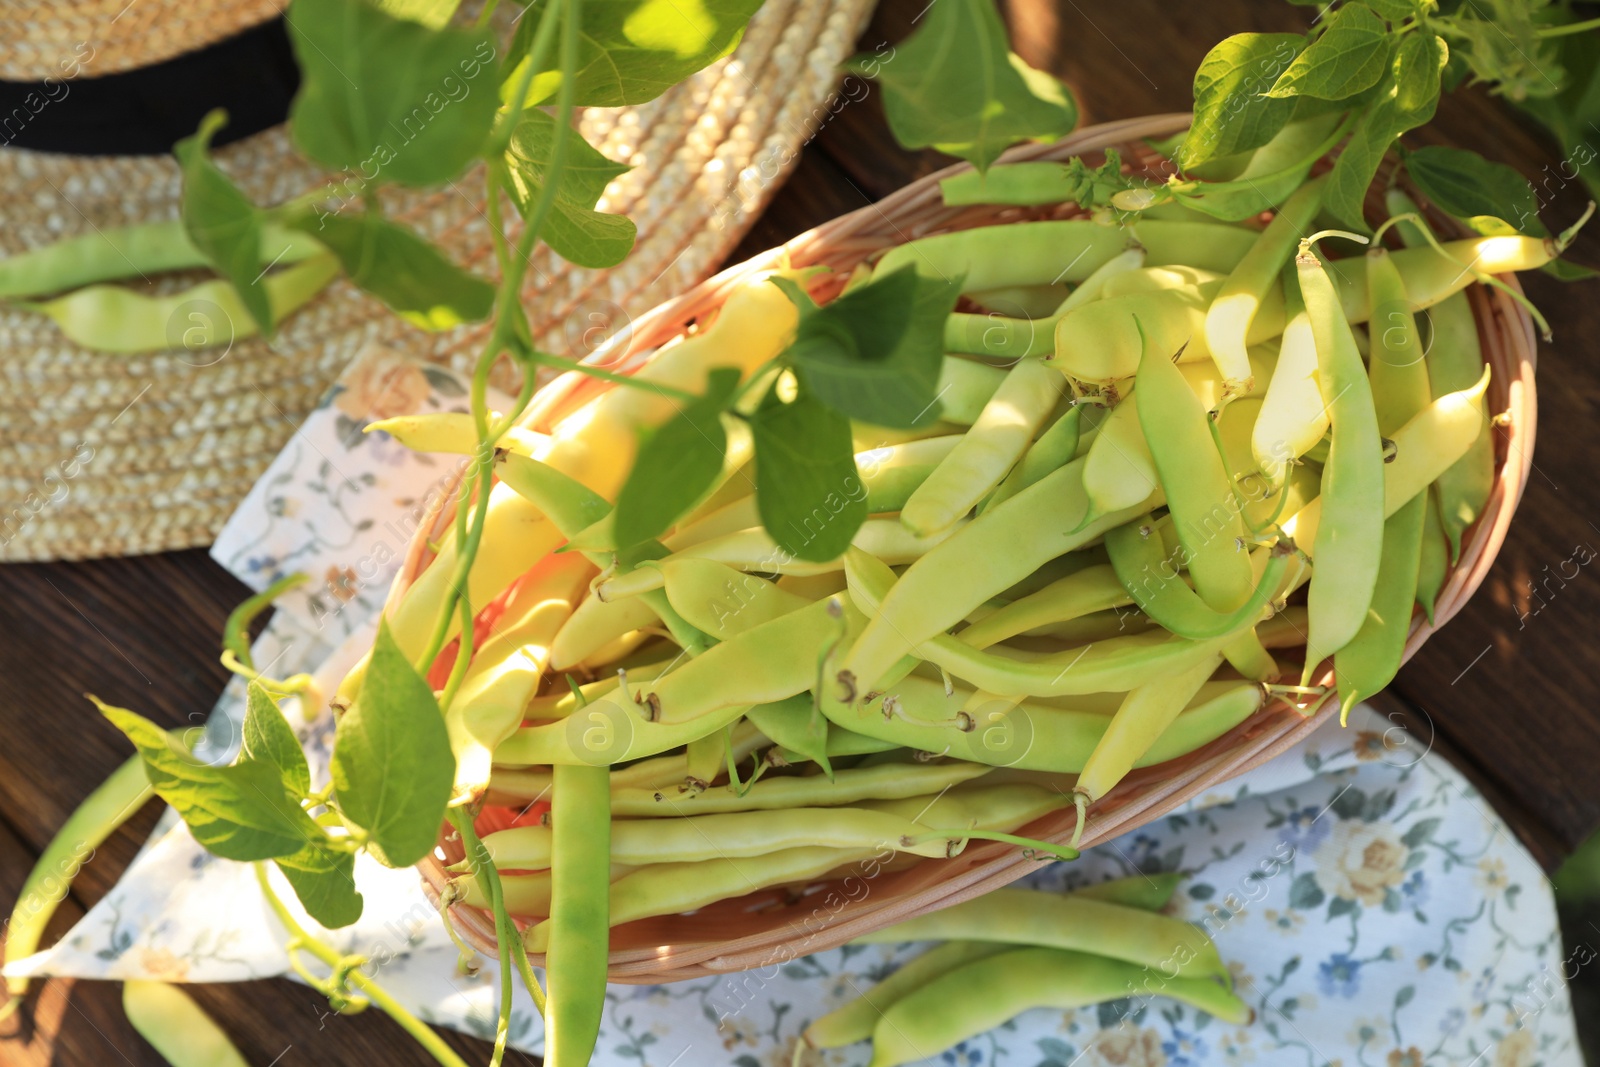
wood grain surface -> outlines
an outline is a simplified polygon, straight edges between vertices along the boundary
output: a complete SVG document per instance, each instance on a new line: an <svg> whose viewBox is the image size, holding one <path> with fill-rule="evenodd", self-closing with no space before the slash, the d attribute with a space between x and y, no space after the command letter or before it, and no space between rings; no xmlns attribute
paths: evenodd
<svg viewBox="0 0 1600 1067"><path fill-rule="evenodd" d="M1536 274L1524 282L1554 328L1555 341L1540 348L1540 425L1534 476L1495 570L1475 601L1408 666L1380 706L1413 729L1419 750L1461 766L1541 860L1552 865L1600 823L1600 655L1600 577L1590 573L1600 556L1599 369L1594 351L1600 331L1600 282L1567 286ZM127 746L82 697L87 691L173 726L203 719L226 679L216 658L221 622L247 591L199 550L139 558L0 567L0 907L8 910L32 860L83 796L127 756ZM1012 0L1004 5L1021 55L1066 77L1077 92L1085 122L1188 108L1192 70L1209 46L1232 32L1303 29L1316 10L1271 0L1223 0L1181 5L1148 0ZM877 93L858 84L805 149L793 175L732 258L738 260L875 199L949 162L936 154L899 151L886 129ZM277 980L194 989L254 1065L421 1064L433 1062L377 1012L340 1018L304 986ZM51 981L32 994L27 1011L0 1026L0 1063L23 1065L159 1065L164 1061L128 1027L116 984ZM1451 96L1417 141L1462 144L1518 166L1539 188L1549 223L1562 226L1581 210L1585 194L1560 180L1555 149L1517 112L1478 91ZM63 931L113 884L155 819L154 804L102 847L80 877L52 930ZM860 41L863 52L903 38L927 0L886 0ZM455 1035L449 1040L472 1062L487 1062L488 1044ZM1578 260L1600 263L1600 240L1587 236L1575 250Z"/></svg>

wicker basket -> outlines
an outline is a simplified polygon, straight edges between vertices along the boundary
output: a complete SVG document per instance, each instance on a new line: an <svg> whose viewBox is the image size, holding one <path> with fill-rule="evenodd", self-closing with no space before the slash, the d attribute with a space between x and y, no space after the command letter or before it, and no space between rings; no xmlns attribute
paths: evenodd
<svg viewBox="0 0 1600 1067"><path fill-rule="evenodd" d="M1038 866L1012 845L974 842L955 858L892 863L881 869L836 872L831 881L766 890L717 903L692 914L650 918L614 928L609 978L624 983L654 983L766 967L834 946L910 916L954 904L1012 882ZM870 206L843 216L721 273L636 321L624 349L613 352L611 366L636 367L651 350L715 310L733 288L753 273L778 267L826 264L836 271L817 280L812 291L820 300L833 296L852 267L891 246L929 233L1036 217L1067 217L1082 213L1072 206L1043 210L986 206L947 208L941 201L937 181L965 169L960 166L929 176ZM1506 294L1475 284L1470 291L1486 362L1494 369L1487 399L1491 411L1506 413L1497 437L1495 487L1437 601L1434 625L1416 615L1405 652L1409 659L1433 631L1455 615L1481 583L1500 548L1529 474L1535 431L1534 330L1526 313ZM1091 809L1083 840L1088 846L1134 830L1286 750L1316 729L1338 707L1335 699L1309 719L1282 701L1272 702L1228 734L1186 757L1133 773ZM1051 145L1024 146L1007 154L1007 161L1069 158L1117 147L1136 168L1162 162L1143 140L1168 137L1188 125L1189 115L1173 114L1098 125ZM569 374L541 392L523 422L543 429L608 386L591 378ZM496 950L493 920L485 911L457 904L449 915L466 940L492 955ZM1043 816L1019 832L1036 839L1067 841L1077 818L1070 808ZM391 594L391 602L427 563L424 522ZM436 900L447 878L441 862L431 857L419 866L428 892ZM448 862L460 858L460 845L445 844ZM1324 663L1320 683L1332 684L1331 664ZM436 530L451 518L441 511Z"/></svg>

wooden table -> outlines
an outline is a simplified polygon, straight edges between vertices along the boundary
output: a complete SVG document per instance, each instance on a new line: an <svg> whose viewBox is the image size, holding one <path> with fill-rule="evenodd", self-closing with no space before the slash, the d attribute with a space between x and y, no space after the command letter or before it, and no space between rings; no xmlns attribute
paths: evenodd
<svg viewBox="0 0 1600 1067"><path fill-rule="evenodd" d="M1427 745L1471 776L1542 862L1553 864L1600 823L1600 661L1594 641L1600 618L1600 580L1587 572L1599 545L1600 425L1600 370L1590 352L1600 331L1600 289L1592 282L1569 287L1537 274L1524 283L1555 329L1556 341L1540 349L1541 443L1521 511L1491 576L1475 601L1404 670L1384 704ZM81 696L87 691L170 724L198 721L208 712L226 677L216 658L222 619L247 591L199 550L140 558L0 568L0 598L8 617L0 653L0 905L8 910L30 865L79 800L129 754L126 745ZM1085 122L1188 108L1191 73L1210 44L1241 30L1303 30L1311 10L1263 0L1179 5L1152 0L1012 0L1007 11L1020 54L1062 75L1077 89ZM835 114L802 153L797 169L732 259L739 260L945 165L943 157L896 150L875 92ZM373 1011L352 1018L329 1015L324 1000L303 986L278 980L194 989L254 1064L432 1063L397 1028ZM160 1064L162 1060L129 1029L116 984L50 981L21 1020L0 1025L0 1059L9 1064ZM1421 139L1465 144L1517 165L1538 184L1552 224L1576 218L1585 194L1559 178L1558 158L1526 119L1478 92L1450 97ZM112 885L155 820L153 804L104 846L81 875L52 932L59 935ZM927 0L887 0L860 41L863 52L903 38ZM488 1045L454 1035L450 1039L472 1062L487 1062ZM1590 239L1578 258L1600 263L1600 240Z"/></svg>

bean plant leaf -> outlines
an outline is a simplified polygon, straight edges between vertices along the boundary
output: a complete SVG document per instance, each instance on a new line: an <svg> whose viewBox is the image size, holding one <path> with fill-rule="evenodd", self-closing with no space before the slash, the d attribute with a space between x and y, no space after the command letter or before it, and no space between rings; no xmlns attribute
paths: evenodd
<svg viewBox="0 0 1600 1067"><path fill-rule="evenodd" d="M276 862L308 914L324 928L333 929L350 925L360 918L365 903L354 884L354 854L331 847L325 842L314 842L292 855L278 858Z"/></svg>
<svg viewBox="0 0 1600 1067"><path fill-rule="evenodd" d="M1389 65L1390 39L1384 22L1364 3L1347 3L1331 15L1322 34L1294 60L1270 89L1268 95L1275 98L1306 96L1327 100L1343 100L1376 84L1384 75Z"/></svg>
<svg viewBox="0 0 1600 1067"><path fill-rule="evenodd" d="M609 182L632 168L610 160L588 143L575 129L565 130L567 156L556 195L541 235L550 248L572 264L593 268L611 267L622 261L631 252L637 231L632 221L623 216L593 210ZM556 139L557 121L543 111L530 111L519 121L505 157L513 201L525 219L532 214L544 188L546 171Z"/></svg>
<svg viewBox="0 0 1600 1067"><path fill-rule="evenodd" d="M1440 63L1438 45L1419 34L1405 38L1397 53L1392 74L1385 87L1359 117L1350 138L1337 159L1324 190L1323 207L1342 224L1363 233L1369 232L1362 209L1363 200L1386 150L1403 133L1432 119L1439 96ZM1404 98L1417 102L1415 107L1402 106L1400 86L1412 84Z"/></svg>
<svg viewBox="0 0 1600 1067"><path fill-rule="evenodd" d="M1372 8L1378 15L1392 23L1397 23L1407 18L1417 14L1419 6L1417 0L1365 0L1368 6Z"/></svg>
<svg viewBox="0 0 1600 1067"><path fill-rule="evenodd" d="M1443 211L1462 219L1486 216L1504 221L1518 231L1533 233L1539 229L1536 199L1532 188L1522 174L1509 165L1490 161L1473 151L1442 146L1429 146L1405 154L1405 165L1418 189Z"/></svg>
<svg viewBox="0 0 1600 1067"><path fill-rule="evenodd" d="M756 460L756 500L762 524L783 550L799 558L819 562L838 558L849 546L868 514L866 489L855 466L850 419L827 406L802 387L787 404L779 399L776 382L751 417Z"/></svg>
<svg viewBox="0 0 1600 1067"><path fill-rule="evenodd" d="M1186 170L1219 158L1254 149L1271 141L1290 119L1295 109L1295 101L1272 98L1265 93L1306 47L1306 39L1298 34L1245 33L1228 37L1209 52L1196 70L1193 87L1194 121L1181 146L1178 162Z"/></svg>
<svg viewBox="0 0 1600 1067"><path fill-rule="evenodd" d="M247 691L247 709L242 732L241 761L260 761L278 768L286 793L298 800L311 792L309 768L300 742L276 702L259 682L251 681Z"/></svg>
<svg viewBox="0 0 1600 1067"><path fill-rule="evenodd" d="M582 6L582 32L574 84L574 103L581 107L613 107L646 102L733 51L762 0L585 0ZM562 79L554 48L532 81L529 104L549 102L557 95ZM529 33L518 35L518 41L531 41L531 30L552 0L535 0L519 18L529 25ZM527 57L519 57L520 63L504 78L514 84Z"/></svg>
<svg viewBox="0 0 1600 1067"><path fill-rule="evenodd" d="M740 374L735 368L717 367L708 372L706 391L658 428L644 436L636 462L617 498L613 534L618 547L627 547L656 538L689 510L713 484L722 470L726 449L726 435L721 416L740 381Z"/></svg>
<svg viewBox="0 0 1600 1067"><path fill-rule="evenodd" d="M260 759L245 759L231 766L215 766L201 761L177 738L138 714L94 700L99 710L133 742L142 757L152 789L177 810L199 844L217 856L238 861L257 861L291 855L326 836L285 787L283 776L277 765Z"/></svg>
<svg viewBox="0 0 1600 1067"><path fill-rule="evenodd" d="M385 13L364 0L293 0L286 17L303 81L290 112L291 132L298 148L315 161L333 169L354 171L366 182L390 181L410 186L435 185L456 177L479 154L490 132L500 103L496 89L496 46L490 29L432 28Z"/></svg>
<svg viewBox="0 0 1600 1067"><path fill-rule="evenodd" d="M991 0L935 0L928 7L922 26L899 46L890 60L874 56L857 57L845 65L852 72L877 79L883 90L886 115L897 142L910 149L929 147L971 161L982 172L1009 146L1021 140L1057 138L1069 132L1077 122L1077 107L1069 91L1056 78L1034 69L1009 50L1006 31Z"/></svg>
<svg viewBox="0 0 1600 1067"><path fill-rule="evenodd" d="M174 150L183 172L182 220L186 234L212 267L232 284L244 306L264 334L270 336L274 323L260 258L262 212L217 166L208 154L215 133L228 122L225 111L216 108L204 117L197 133L176 143Z"/></svg>
<svg viewBox="0 0 1600 1067"><path fill-rule="evenodd" d="M459 6L461 0L375 0L376 6L386 13L395 17L416 22L433 29L438 29L447 25Z"/></svg>
<svg viewBox="0 0 1600 1067"><path fill-rule="evenodd" d="M1580 177L1588 187L1591 197L1600 197L1600 152L1595 145L1594 124L1600 127L1600 33L1572 33L1552 39L1561 68L1566 74L1559 93L1554 95L1528 95L1516 100L1517 104L1550 130L1562 155L1556 173L1562 185ZM1582 16L1567 10L1556 21L1566 21Z"/></svg>
<svg viewBox="0 0 1600 1067"><path fill-rule="evenodd" d="M322 213L320 218L304 217L291 224L333 250L351 281L373 295L406 320L425 330L443 330L486 318L493 308L495 289L490 283L464 270L417 233L370 211L351 215Z"/></svg>
<svg viewBox="0 0 1600 1067"><path fill-rule="evenodd" d="M775 279L802 311L795 338L786 353L804 389L823 404L842 415L877 425L903 428L926 424L939 416L937 385L943 361L943 328L959 294L959 281L923 278L909 265L818 308L791 281Z"/></svg>
<svg viewBox="0 0 1600 1067"><path fill-rule="evenodd" d="M456 766L444 720L432 690L400 650L382 620L358 698L338 720L330 772L340 813L368 835L368 850L389 867L403 867L417 862L434 847L452 790Z"/></svg>

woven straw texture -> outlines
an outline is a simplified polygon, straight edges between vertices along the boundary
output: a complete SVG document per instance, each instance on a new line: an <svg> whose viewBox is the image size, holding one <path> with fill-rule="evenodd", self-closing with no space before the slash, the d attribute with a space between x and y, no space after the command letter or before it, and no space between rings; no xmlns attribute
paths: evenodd
<svg viewBox="0 0 1600 1067"><path fill-rule="evenodd" d="M413 328L342 280L285 322L272 342L243 340L227 351L118 356L75 347L43 316L8 307L0 315L0 560L65 559L159 551L206 544L343 366L368 345L385 346L466 370L474 361L486 327L471 326L432 335ZM588 110L580 118L581 131L610 158L634 166L609 186L598 207L633 218L639 242L623 265L602 271L573 268L540 248L529 272L523 298L538 344L560 355L585 356L595 335L625 329L630 318L700 280L734 247L798 158L798 149L826 116L838 65L850 52L872 0L769 0L755 16L735 53L649 103L629 108ZM170 157L87 158L0 149L0 254L10 254L98 228L177 218L182 184ZM490 277L495 273L480 172L474 171L439 191L392 196L385 209L445 245L456 260ZM260 203L275 203L306 192L328 178L293 152L286 129L278 127L219 150L219 165ZM177 291L198 278L171 276L150 281L152 292Z"/></svg>
<svg viewBox="0 0 1600 1067"><path fill-rule="evenodd" d="M278 15L288 0L74 0L69 2L6 0L0 3L0 24L5 25L6 39L0 58L0 79L30 83L76 75L72 66L82 65L85 75L102 76L155 64L220 41Z"/></svg>
<svg viewBox="0 0 1600 1067"><path fill-rule="evenodd" d="M1037 866L1013 845L973 842L956 858L897 861L867 875L858 861L806 886L788 886L719 902L695 913L639 920L613 929L609 976L616 982L655 983L772 966L831 947L920 913L951 905L1012 882ZM927 234L1034 217L1069 217L1082 213L1072 206L1047 211L989 207L945 208L936 183L966 168L955 167L920 180L871 207L846 215L728 270L636 321L631 344L616 360L621 369L636 367L650 348L680 334L691 319L704 322L738 283L786 262L797 268L825 264L836 271L811 288L820 301L834 294L855 265L893 245ZM1485 577L1501 546L1530 471L1535 428L1534 331L1527 314L1506 294L1476 284L1469 290L1492 380L1488 394L1489 411L1507 414L1496 436L1496 480L1490 499L1437 600L1434 626L1417 613L1406 648L1406 658L1461 609ZM1333 698L1307 718L1282 701L1272 702L1225 736L1186 757L1134 772L1090 810L1083 841L1088 846L1130 832L1290 748L1338 710ZM1029 146L1008 152L1007 160L1097 157L1104 148L1117 147L1136 167L1160 162L1142 140L1164 138L1187 126L1188 115L1163 115L1091 127L1050 146ZM568 374L542 393L524 422L543 430L604 387ZM457 904L448 913L466 940L492 955L495 951L494 923L487 911ZM391 604L428 560L424 534L443 531L451 516L442 509L433 524L424 522L390 598ZM1043 817L1018 832L1029 838L1067 842L1077 819L1070 808ZM444 861L431 857L419 865L425 886L436 901L447 879L442 865L461 859L460 841L441 840ZM1332 685L1331 659L1319 668L1317 683Z"/></svg>

